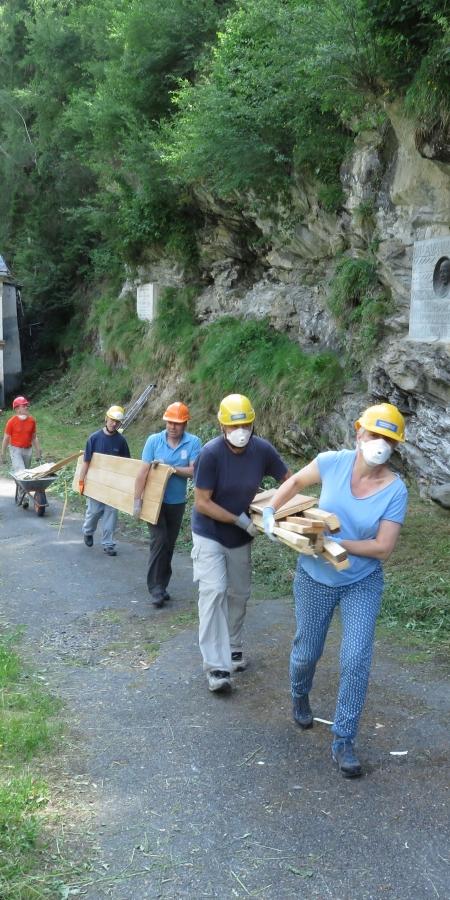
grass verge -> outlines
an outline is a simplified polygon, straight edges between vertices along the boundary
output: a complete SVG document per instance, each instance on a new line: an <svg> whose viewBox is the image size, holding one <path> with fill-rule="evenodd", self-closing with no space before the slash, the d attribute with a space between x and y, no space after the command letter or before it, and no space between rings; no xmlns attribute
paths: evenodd
<svg viewBox="0 0 450 900"><path fill-rule="evenodd" d="M54 717L60 705L39 687L38 676L25 672L15 648L19 638L19 633L5 632L0 635L0 888L0 896L9 900L38 900L42 897L50 898L59 896L48 884L48 862L45 851L46 808L51 798L51 789L39 774L38 760L55 746L61 729Z"/></svg>

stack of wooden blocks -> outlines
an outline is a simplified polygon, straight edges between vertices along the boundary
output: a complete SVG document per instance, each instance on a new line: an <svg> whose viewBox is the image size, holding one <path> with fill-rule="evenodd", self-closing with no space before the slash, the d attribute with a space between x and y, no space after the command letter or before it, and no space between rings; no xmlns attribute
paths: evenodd
<svg viewBox="0 0 450 900"><path fill-rule="evenodd" d="M300 553L315 556L321 556L335 568L341 570L348 568L350 564L346 551L335 541L325 536L340 531L340 522L336 515L317 508L317 498L298 494L275 512L276 526L273 533L278 540ZM251 518L255 526L263 532L263 511L266 506L270 506L275 490L269 490L256 495L250 509Z"/></svg>

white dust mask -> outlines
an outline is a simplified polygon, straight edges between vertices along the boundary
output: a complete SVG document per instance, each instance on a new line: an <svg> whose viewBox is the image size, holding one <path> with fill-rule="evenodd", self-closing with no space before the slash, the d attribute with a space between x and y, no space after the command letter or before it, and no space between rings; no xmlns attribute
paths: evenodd
<svg viewBox="0 0 450 900"><path fill-rule="evenodd" d="M366 464L373 467L385 463L389 458L393 450L383 438L367 441L361 440L359 445L363 455Z"/></svg>
<svg viewBox="0 0 450 900"><path fill-rule="evenodd" d="M23 414L19 414L18 417L18 418L22 420L26 420L28 416Z"/></svg>
<svg viewBox="0 0 450 900"><path fill-rule="evenodd" d="M241 448L245 447L250 439L251 435L251 431L243 428L238 428L233 430L233 431L226 435L227 440L236 448Z"/></svg>

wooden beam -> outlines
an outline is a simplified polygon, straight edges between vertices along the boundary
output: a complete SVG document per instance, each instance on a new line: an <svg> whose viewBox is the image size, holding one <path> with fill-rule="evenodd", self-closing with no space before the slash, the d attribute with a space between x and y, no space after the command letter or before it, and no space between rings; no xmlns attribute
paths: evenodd
<svg viewBox="0 0 450 900"><path fill-rule="evenodd" d="M335 514L327 512L323 510L319 509L310 509L308 513L308 517L324 522L327 527L327 529L330 533L334 533L340 530L340 522L338 518Z"/></svg>
<svg viewBox="0 0 450 900"><path fill-rule="evenodd" d="M347 558L347 552L338 542L334 541L324 538L324 552L326 551L330 555L331 555L336 562L341 562Z"/></svg>
<svg viewBox="0 0 450 900"><path fill-rule="evenodd" d="M337 542L325 539L324 540L324 548L320 555L322 556L338 570L347 569L350 565L347 553Z"/></svg>

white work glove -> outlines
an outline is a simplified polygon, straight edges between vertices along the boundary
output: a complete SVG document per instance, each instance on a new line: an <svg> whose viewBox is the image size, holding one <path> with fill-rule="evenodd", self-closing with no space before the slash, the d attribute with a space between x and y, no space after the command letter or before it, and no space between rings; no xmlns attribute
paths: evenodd
<svg viewBox="0 0 450 900"><path fill-rule="evenodd" d="M137 521L139 521L141 516L142 507L142 503L143 503L142 499L135 499L134 501L133 514L133 518Z"/></svg>
<svg viewBox="0 0 450 900"><path fill-rule="evenodd" d="M160 464L164 464L164 460L162 459L156 459L151 463L151 467L154 469Z"/></svg>
<svg viewBox="0 0 450 900"><path fill-rule="evenodd" d="M273 533L276 523L274 515L275 509L270 506L266 506L263 511L263 518L264 532L272 541L277 542L277 538Z"/></svg>
<svg viewBox="0 0 450 900"><path fill-rule="evenodd" d="M248 533L251 537L255 537L259 533L257 528L246 513L242 512L235 522L235 526L236 525Z"/></svg>

